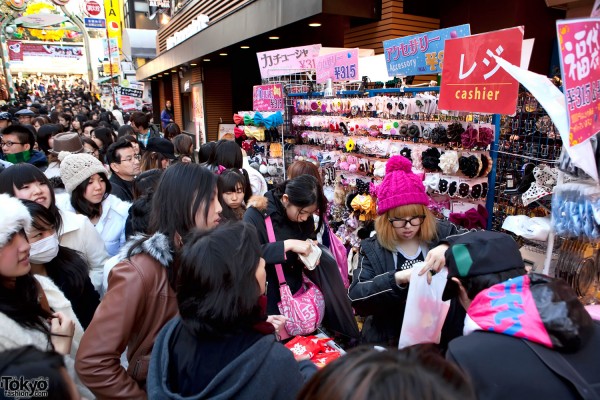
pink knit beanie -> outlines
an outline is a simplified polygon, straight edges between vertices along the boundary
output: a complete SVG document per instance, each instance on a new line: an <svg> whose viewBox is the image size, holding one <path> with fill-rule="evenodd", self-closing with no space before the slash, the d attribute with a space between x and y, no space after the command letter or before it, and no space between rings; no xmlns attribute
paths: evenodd
<svg viewBox="0 0 600 400"><path fill-rule="evenodd" d="M421 178L412 172L412 164L408 159L399 155L390 157L386 165L386 173L382 183L377 188L377 211L380 216L387 211L399 206L415 204L429 205L429 200Z"/></svg>

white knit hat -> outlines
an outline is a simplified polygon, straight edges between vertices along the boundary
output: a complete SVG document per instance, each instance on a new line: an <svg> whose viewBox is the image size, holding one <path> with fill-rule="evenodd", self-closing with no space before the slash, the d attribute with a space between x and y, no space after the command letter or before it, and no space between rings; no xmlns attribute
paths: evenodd
<svg viewBox="0 0 600 400"><path fill-rule="evenodd" d="M31 217L28 210L18 199L5 194L0 194L0 215L0 248L3 248L10 240L13 234L17 233L23 229L25 230L29 229L31 222Z"/></svg>
<svg viewBox="0 0 600 400"><path fill-rule="evenodd" d="M66 154L62 151L58 158L61 160L60 167L60 175L66 190L70 194L80 184L95 174L104 173L106 176L107 172L102 163L95 157L89 154Z"/></svg>

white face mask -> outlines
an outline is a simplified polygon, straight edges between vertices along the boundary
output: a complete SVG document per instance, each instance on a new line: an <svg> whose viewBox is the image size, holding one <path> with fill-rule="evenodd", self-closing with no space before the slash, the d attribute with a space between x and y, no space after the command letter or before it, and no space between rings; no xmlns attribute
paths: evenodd
<svg viewBox="0 0 600 400"><path fill-rule="evenodd" d="M30 255L30 262L36 264L44 264L49 262L57 256L59 249L59 243L58 236L55 232L54 234L36 242L31 244Z"/></svg>

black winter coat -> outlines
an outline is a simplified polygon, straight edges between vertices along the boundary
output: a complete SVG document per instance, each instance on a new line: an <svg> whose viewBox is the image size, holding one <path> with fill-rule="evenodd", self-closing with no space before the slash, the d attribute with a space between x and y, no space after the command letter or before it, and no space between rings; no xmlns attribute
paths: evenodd
<svg viewBox="0 0 600 400"><path fill-rule="evenodd" d="M256 227L259 240L262 246L263 257L266 263L267 280L268 284L267 295L268 300L267 309L267 314L280 314L277 304L280 300L279 287L274 265L282 264L284 275L292 293L296 292L301 288L304 265L295 252L284 252L284 241L288 239L306 240L311 239L316 240L315 224L311 215L306 222L293 222L288 219L284 208L280 200L274 195L272 190L264 194L268 200L267 210L260 210L254 207L249 207L244 215L244 221L250 223ZM271 216L276 242L269 243L265 222L265 216Z"/></svg>
<svg viewBox="0 0 600 400"><path fill-rule="evenodd" d="M362 241L359 256L358 268L354 271L352 283L349 289L349 297L356 312L366 318L361 332L361 343L377 344L397 348L403 319L408 291L408 287L402 288L397 285L394 276L396 270L394 266L393 253L381 246L375 236ZM453 338L462 334L462 329L465 313L458 301L453 300L442 331L442 339L440 344L443 348L447 342ZM468 231L458 227L446 221L440 220L437 223L437 239L427 244L427 249L432 249L438 245L450 236L464 233Z"/></svg>

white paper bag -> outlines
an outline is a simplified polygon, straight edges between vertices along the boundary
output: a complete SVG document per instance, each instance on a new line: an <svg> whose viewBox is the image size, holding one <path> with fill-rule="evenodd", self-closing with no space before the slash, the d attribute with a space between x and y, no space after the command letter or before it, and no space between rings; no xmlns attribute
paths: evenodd
<svg viewBox="0 0 600 400"><path fill-rule="evenodd" d="M441 334L441 330L450 306L450 300L446 301L442 301L442 296L447 280L448 271L445 267L438 273L433 276L431 284L427 284L427 274L420 276L418 274L425 264L423 261L414 265L412 271L404 316L399 343L399 349L409 346L422 343L439 343Z"/></svg>

